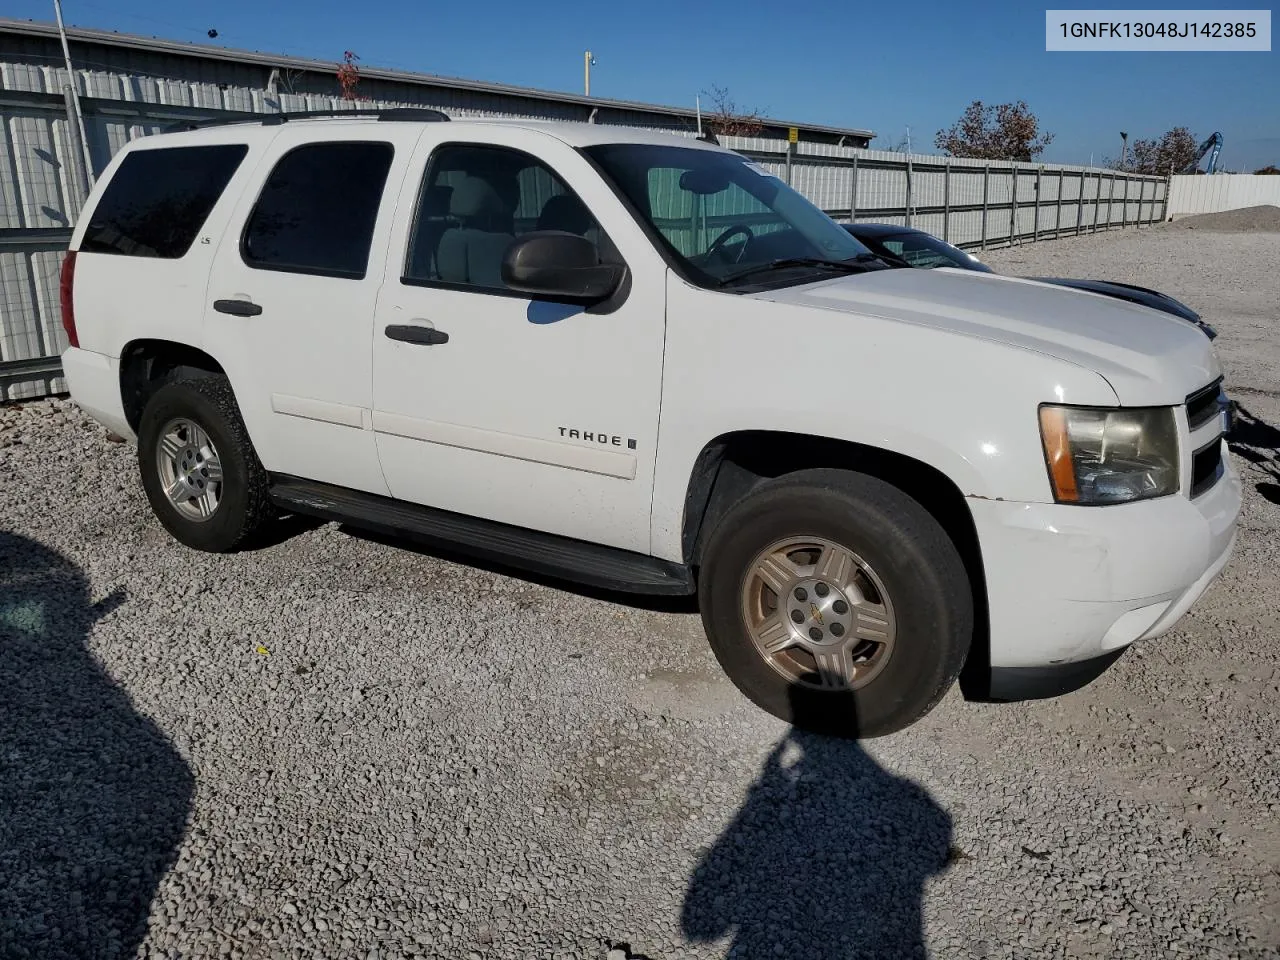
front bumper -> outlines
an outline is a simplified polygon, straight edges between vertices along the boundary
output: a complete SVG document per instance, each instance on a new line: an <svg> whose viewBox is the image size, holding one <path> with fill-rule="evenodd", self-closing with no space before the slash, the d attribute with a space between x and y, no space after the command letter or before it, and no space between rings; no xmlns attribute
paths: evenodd
<svg viewBox="0 0 1280 960"><path fill-rule="evenodd" d="M72 400L91 417L116 434L127 439L134 439L134 433L128 422L123 406L119 371L120 359L70 346L60 357Z"/></svg>
<svg viewBox="0 0 1280 960"><path fill-rule="evenodd" d="M1174 626L1224 568L1232 553L1241 501L1241 481L1224 449L1224 474L1213 487L1195 500L1182 495L1106 508L969 499L983 555L990 623L990 664L992 668L1044 668L1078 664L1105 657L1137 641L1160 636Z"/></svg>

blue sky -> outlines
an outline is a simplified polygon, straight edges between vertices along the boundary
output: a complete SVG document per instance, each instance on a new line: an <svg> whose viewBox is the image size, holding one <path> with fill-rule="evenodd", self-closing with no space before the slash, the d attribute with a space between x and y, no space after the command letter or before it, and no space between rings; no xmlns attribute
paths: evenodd
<svg viewBox="0 0 1280 960"><path fill-rule="evenodd" d="M997 103L1024 98L1056 139L1042 159L1076 164L1118 155L1121 129L1133 139L1157 136L1174 125L1186 125L1202 139L1217 129L1225 138L1221 163L1237 171L1280 162L1280 53L1047 53L1044 49L1044 5L1008 0L982 4L950 2L864 3L806 0L764 4L725 0L648 0L642 3L491 0L467 3L377 2L223 0L199 4L169 0L64 0L68 23L205 43L211 27L225 46L337 60L345 48L359 53L362 63L581 93L583 50L596 53L591 92L599 96L692 106L695 94L716 84L728 89L741 108L758 108L783 119L874 129L879 148L902 139L909 126L913 148L933 153L932 138L974 99ZM52 0L7 0L6 16L52 20Z"/></svg>

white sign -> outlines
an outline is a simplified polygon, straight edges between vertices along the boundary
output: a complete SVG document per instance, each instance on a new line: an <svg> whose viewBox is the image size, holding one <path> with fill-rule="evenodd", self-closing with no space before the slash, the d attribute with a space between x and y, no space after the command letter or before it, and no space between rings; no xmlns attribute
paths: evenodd
<svg viewBox="0 0 1280 960"><path fill-rule="evenodd" d="M1046 10L1046 51L1170 51L1271 52L1271 10Z"/></svg>

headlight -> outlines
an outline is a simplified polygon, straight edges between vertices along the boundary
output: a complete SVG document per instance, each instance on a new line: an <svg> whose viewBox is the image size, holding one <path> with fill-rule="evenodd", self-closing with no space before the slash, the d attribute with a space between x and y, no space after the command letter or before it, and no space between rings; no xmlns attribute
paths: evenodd
<svg viewBox="0 0 1280 960"><path fill-rule="evenodd" d="M1172 408L1108 409L1043 405L1040 409L1041 433L1050 480L1057 502L1085 505L1115 504L1174 494L1179 488L1177 432Z"/></svg>

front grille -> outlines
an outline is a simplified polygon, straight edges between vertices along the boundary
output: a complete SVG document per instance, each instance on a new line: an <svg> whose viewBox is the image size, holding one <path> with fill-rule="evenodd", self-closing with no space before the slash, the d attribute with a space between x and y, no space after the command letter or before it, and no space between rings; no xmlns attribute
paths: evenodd
<svg viewBox="0 0 1280 960"><path fill-rule="evenodd" d="M1192 459L1192 471L1190 495L1193 499L1208 491L1224 474L1221 437L1216 437L1214 441L1194 453Z"/></svg>
<svg viewBox="0 0 1280 960"><path fill-rule="evenodd" d="M1223 410L1228 408L1229 402L1222 388L1222 377L1208 386L1186 397L1187 414L1190 431L1194 431L1208 423Z"/></svg>

